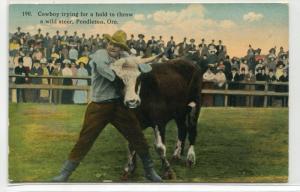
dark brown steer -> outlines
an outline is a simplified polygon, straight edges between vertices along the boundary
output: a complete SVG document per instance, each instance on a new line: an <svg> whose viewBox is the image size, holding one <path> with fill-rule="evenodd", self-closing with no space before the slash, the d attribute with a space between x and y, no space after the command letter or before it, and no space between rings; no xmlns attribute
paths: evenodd
<svg viewBox="0 0 300 192"><path fill-rule="evenodd" d="M119 60L112 65L113 69L123 82L124 88L124 104L136 111L138 117L143 128L152 127L154 131L155 139L154 146L161 159L165 177L172 178L175 176L166 157L165 136L165 129L166 125L170 120L174 119L177 125L178 131L178 139L175 150L173 154L173 158L180 158L183 153L184 146L186 138L188 135L189 145L186 161L190 165L195 164L196 158L194 148L195 141L197 134L197 122L200 111L200 98L202 79L202 72L196 65L186 60L177 59L167 61L163 63L156 63L152 64L148 73L141 73L139 69L139 64L146 63L155 58L142 59L137 57L132 57ZM133 172L136 166L135 153L132 146L129 146L130 151L128 163L125 169L125 175Z"/></svg>

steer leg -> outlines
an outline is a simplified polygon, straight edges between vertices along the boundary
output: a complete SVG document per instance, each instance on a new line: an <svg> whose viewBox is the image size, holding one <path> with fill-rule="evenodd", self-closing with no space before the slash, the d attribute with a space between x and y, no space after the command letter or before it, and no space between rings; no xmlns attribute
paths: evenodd
<svg viewBox="0 0 300 192"><path fill-rule="evenodd" d="M127 180L129 176L133 174L136 169L137 165L136 158L136 152L130 144L128 146L128 160L124 168L124 171L123 175L122 180Z"/></svg>
<svg viewBox="0 0 300 192"><path fill-rule="evenodd" d="M184 116L182 116L175 119L177 125L178 131L178 137L172 159L175 160L180 160L182 155L183 155L185 143L186 138L187 134L187 126L185 125L185 121Z"/></svg>
<svg viewBox="0 0 300 192"><path fill-rule="evenodd" d="M166 156L166 147L164 143L165 139L165 127L162 128L164 129L159 129L158 125L157 127L156 125L154 129L155 140L154 147L160 158L162 163L163 177L166 179L175 179L176 177L176 176L173 170L171 169L170 164L167 159Z"/></svg>
<svg viewBox="0 0 300 192"><path fill-rule="evenodd" d="M187 165L190 167L196 163L196 157L194 149L195 142L197 134L197 124L198 118L200 111L200 107L194 102L192 102L187 106L191 108L188 113L186 117L188 124L187 126L188 128L188 135L189 143L190 145L188 150L187 157L186 162L187 160Z"/></svg>

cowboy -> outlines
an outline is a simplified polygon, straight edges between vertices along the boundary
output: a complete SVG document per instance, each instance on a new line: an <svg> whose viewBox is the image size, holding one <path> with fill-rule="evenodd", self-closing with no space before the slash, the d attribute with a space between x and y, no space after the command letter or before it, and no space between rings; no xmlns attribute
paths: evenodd
<svg viewBox="0 0 300 192"><path fill-rule="evenodd" d="M126 33L122 29L113 34L113 36L106 34L104 36L108 41L107 49L100 49L91 56L91 60L89 63L92 69L92 94L91 101L88 105L85 113L85 117L82 129L78 140L69 155L68 159L63 166L60 175L54 178L53 181L58 182L65 182L76 168L91 148L94 142L105 126L109 123L116 127L119 132L127 139L130 145L134 146L135 150L141 159L144 167L145 177L151 181L156 182L162 181L153 168L153 163L149 153L148 145L144 136L138 120L134 112L124 106L121 100L120 90L117 91L116 84L118 84L118 80L113 70L110 69L110 64L122 57L127 57L129 49L126 43Z"/></svg>

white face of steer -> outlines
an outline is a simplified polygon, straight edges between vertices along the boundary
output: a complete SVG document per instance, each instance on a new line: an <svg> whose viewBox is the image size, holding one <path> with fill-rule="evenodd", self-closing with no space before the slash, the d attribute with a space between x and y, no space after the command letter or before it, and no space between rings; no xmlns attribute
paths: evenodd
<svg viewBox="0 0 300 192"><path fill-rule="evenodd" d="M149 71L144 71L139 69L139 64L143 64L148 63L156 59L156 56L155 56L148 58L144 58L132 56L130 57L122 58L116 61L111 65L111 69L115 71L116 75L120 78L121 78L124 84L124 103L127 107L131 108L135 108L139 106L141 102L141 100L139 94L141 86L141 84L137 85L137 78L140 76L141 72L147 72L151 71L151 67L149 65Z"/></svg>

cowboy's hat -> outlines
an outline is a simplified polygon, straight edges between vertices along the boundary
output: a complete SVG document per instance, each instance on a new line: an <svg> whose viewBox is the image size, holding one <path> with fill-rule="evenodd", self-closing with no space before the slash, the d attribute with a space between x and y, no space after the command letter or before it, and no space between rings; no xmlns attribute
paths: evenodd
<svg viewBox="0 0 300 192"><path fill-rule="evenodd" d="M127 45L126 40L127 42L127 35L124 31L120 30L116 31L111 37L109 34L103 34L103 37L114 44L115 44L121 47L125 50L128 51L130 50L128 46Z"/></svg>

